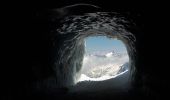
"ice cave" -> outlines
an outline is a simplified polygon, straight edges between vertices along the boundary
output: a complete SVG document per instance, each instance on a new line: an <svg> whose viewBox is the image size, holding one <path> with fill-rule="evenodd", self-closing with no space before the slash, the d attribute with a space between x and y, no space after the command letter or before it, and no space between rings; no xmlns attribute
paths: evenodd
<svg viewBox="0 0 170 100"><path fill-rule="evenodd" d="M68 7L62 8L55 10L48 16L51 18L46 21L51 24L49 24L49 47L48 62L49 60L48 68L43 68L48 70L48 77L46 77L41 81L35 81L35 86L36 90L41 91L41 89L53 90L56 88L68 88L70 93L77 93L77 91L98 91L102 91L107 89L116 90L121 90L125 91L130 87L131 83L132 77L135 71L135 43L136 39L134 35L126 28L128 25L128 21L122 16L117 13L113 12L88 12L78 13L72 9L75 6ZM97 49L96 45L91 47L100 51L89 52L89 45L88 41L89 39L93 40L95 38L99 38L103 36L106 41L110 41L109 43L103 44L105 42L97 42L101 47L105 48L104 51L101 48ZM64 14L63 11L68 10L69 7L70 13L67 15ZM118 43L117 46L111 45L107 45L110 43ZM124 52L122 54L118 48L123 48ZM74 11L75 15L71 13L72 10ZM107 49L109 48L105 46L114 47ZM36 72L37 77L39 77L38 73Z"/></svg>
<svg viewBox="0 0 170 100"><path fill-rule="evenodd" d="M169 64L166 58L168 51L168 43L169 37L166 30L166 26L163 22L168 22L166 7L161 7L154 4L152 4L152 8L148 2L119 2L111 0L55 0L55 2L46 2L18 3L10 5L10 4L3 9L6 17L3 18L4 22L3 26L7 27L4 32L5 36L3 40L2 50L4 57L2 57L4 63L2 67L2 76L1 81L2 85L2 100L13 100L17 99L32 100L61 100L71 100L69 99L78 100L143 100L147 99L152 100L158 99L163 100L169 98L169 92L165 92L169 90L169 68ZM16 8L11 10L10 8Z"/></svg>

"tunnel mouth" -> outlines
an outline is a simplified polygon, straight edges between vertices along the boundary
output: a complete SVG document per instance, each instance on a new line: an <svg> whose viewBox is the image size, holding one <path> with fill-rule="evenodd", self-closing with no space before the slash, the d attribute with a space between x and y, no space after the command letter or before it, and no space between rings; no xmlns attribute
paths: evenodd
<svg viewBox="0 0 170 100"><path fill-rule="evenodd" d="M111 79L123 74L129 71L129 56L127 52L127 50L124 43L120 40L109 38L105 36L90 36L85 39L85 52L83 60L82 68L80 72L80 77L78 80L78 82L85 81L103 81Z"/></svg>
<svg viewBox="0 0 170 100"><path fill-rule="evenodd" d="M68 87L73 86L77 84L81 75L81 71L83 63L83 61L85 53L85 39L89 37L100 36L104 36L111 39L115 39L119 40L125 45L129 59L129 65L128 63L129 69L128 71L129 75L128 80L131 80L134 72L135 72L135 44L134 44L136 40L135 36L129 31L126 28L128 22L122 17L117 17L117 13L111 12L98 12L94 13L87 13L80 15L73 15L67 16L60 20L59 24L57 24L57 29L51 31L53 37L52 41L53 43L52 44L54 49L52 49L55 54L56 55L53 54L54 59L52 62L52 68L55 72L55 76L51 78L53 78L54 82L53 83L59 87Z"/></svg>
<svg viewBox="0 0 170 100"><path fill-rule="evenodd" d="M115 95L122 92L123 93L131 89L133 80L133 76L135 71L134 66L135 68L135 63L134 65L135 60L134 55L135 57L135 52L132 45L131 46L131 42L128 41L122 37L116 36L113 34L109 34L104 32L98 34L98 31L94 30L95 31L89 31L94 33L90 33L90 35L84 36L83 37L81 41L86 41L85 40L88 38L95 37L104 37L110 40L112 40L112 42L119 41L124 47L126 52L126 56L127 58L125 62L121 63L117 66L116 65L117 69L114 74L112 71L109 73L99 77L91 77L84 73L83 75L82 71L84 67L85 69L84 62L86 56L86 50L85 51L83 57L82 55L83 60L82 63L81 70L77 71L75 75L73 76L75 80L75 84L70 87L69 93L77 93L81 95L83 93L91 93L100 94L100 93L109 95L111 93L115 93ZM111 57L111 52L108 52L103 55L97 55L97 56L104 56L104 58L108 58ZM88 55L90 56L89 60L93 60L93 58L95 55ZM113 67L109 67L113 65L112 64L108 64L108 68L115 68L115 66ZM85 48L85 50L87 45L87 44L84 42ZM94 70L100 70L100 68L98 68ZM121 58L117 58L117 59L121 60ZM111 71L109 70L104 70L107 71ZM113 56L117 56L115 55L113 54ZM108 92L111 91L113 92ZM106 66L105 68L107 68ZM101 66L102 68L102 65ZM110 74L112 75L109 75ZM103 92L104 91L106 92Z"/></svg>

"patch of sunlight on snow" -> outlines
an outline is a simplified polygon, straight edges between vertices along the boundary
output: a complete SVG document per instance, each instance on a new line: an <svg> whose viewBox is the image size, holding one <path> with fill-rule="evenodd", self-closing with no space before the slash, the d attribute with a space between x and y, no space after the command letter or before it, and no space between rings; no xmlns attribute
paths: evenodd
<svg viewBox="0 0 170 100"><path fill-rule="evenodd" d="M128 70L124 70L126 71L120 73L113 76L106 75L98 78L91 78L85 75L86 74L81 74L81 76L79 80L78 81L78 82L85 81L102 81L114 78L119 76L127 72L128 72Z"/></svg>

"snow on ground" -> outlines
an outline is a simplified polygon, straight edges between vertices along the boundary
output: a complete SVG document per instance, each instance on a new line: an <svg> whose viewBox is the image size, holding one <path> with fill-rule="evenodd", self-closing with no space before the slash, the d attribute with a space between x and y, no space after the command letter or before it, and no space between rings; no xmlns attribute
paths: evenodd
<svg viewBox="0 0 170 100"><path fill-rule="evenodd" d="M84 96L93 96L97 95L98 96L107 95L111 95L111 96L117 93L124 92L128 92L128 91L130 87L130 74L128 70L126 70L126 71L119 74L115 76L111 77L109 78L111 79L101 81L100 79L94 79L88 78L89 79L94 80L92 81L81 81L79 82L74 86L70 88L69 93L71 93L76 96L81 96L85 94L87 94ZM83 75L82 78L87 78L86 76Z"/></svg>
<svg viewBox="0 0 170 100"><path fill-rule="evenodd" d="M98 78L91 78L85 75L86 74L81 74L81 76L79 80L79 82L87 80L85 81L102 81L107 80L113 78L114 78L127 72L129 70L127 70L123 72L115 75L113 76L106 75Z"/></svg>

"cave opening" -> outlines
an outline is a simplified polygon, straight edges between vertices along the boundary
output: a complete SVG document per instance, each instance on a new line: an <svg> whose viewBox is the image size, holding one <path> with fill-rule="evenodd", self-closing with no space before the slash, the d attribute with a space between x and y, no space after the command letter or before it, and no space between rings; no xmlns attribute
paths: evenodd
<svg viewBox="0 0 170 100"><path fill-rule="evenodd" d="M134 67L134 60L135 51L133 51L133 47L130 42L126 39L122 38L122 36L118 37L117 38L114 34L112 35L105 33L99 34L95 31L93 31L93 33L82 38L81 40L84 50L82 48L76 49L79 51L83 51L83 55L81 55L82 60L81 64L81 69L77 71L75 75L74 74L75 84L70 89L71 94L72 93L87 92L100 93L100 91L107 90L107 89L115 93L124 91L128 91L131 87L133 81ZM109 94L111 92L106 92L106 94L108 93ZM80 59L80 55L79 58L77 59ZM80 42L81 41L77 42L80 43Z"/></svg>
<svg viewBox="0 0 170 100"><path fill-rule="evenodd" d="M132 33L126 29L127 23L123 18L117 18L116 13L110 12L98 12L94 13L87 13L83 15L71 15L64 18L60 21L60 25L50 34L54 35L52 40L53 44L53 49L52 49L55 54L55 55L51 54L55 57L52 63L52 69L54 70L55 74L50 80L54 81L54 86L61 87L79 86L77 84L85 81L80 81L82 72L81 74L84 59L84 55L87 55L85 50L86 48L85 43L86 39L90 38L91 37L106 37L111 40L116 39L123 44L126 49L128 57L128 63L129 69L126 73L122 75L126 76L122 79L117 79L117 83L122 87L123 86L119 84L121 83L126 84L128 83L135 70L135 47L134 43L136 39ZM112 53L108 53L110 54L105 54L106 58L112 55ZM114 77L114 82L109 83L111 84L115 83L116 79ZM120 82L120 80L124 81L125 82ZM105 85L108 86L113 86L111 85Z"/></svg>
<svg viewBox="0 0 170 100"><path fill-rule="evenodd" d="M123 42L120 40L109 38L105 36L94 36L92 37L87 37L85 40L85 52L82 67L80 75L80 77L78 80L78 82L85 81L102 81L114 78L125 73L129 70L129 56L127 52L127 50Z"/></svg>

